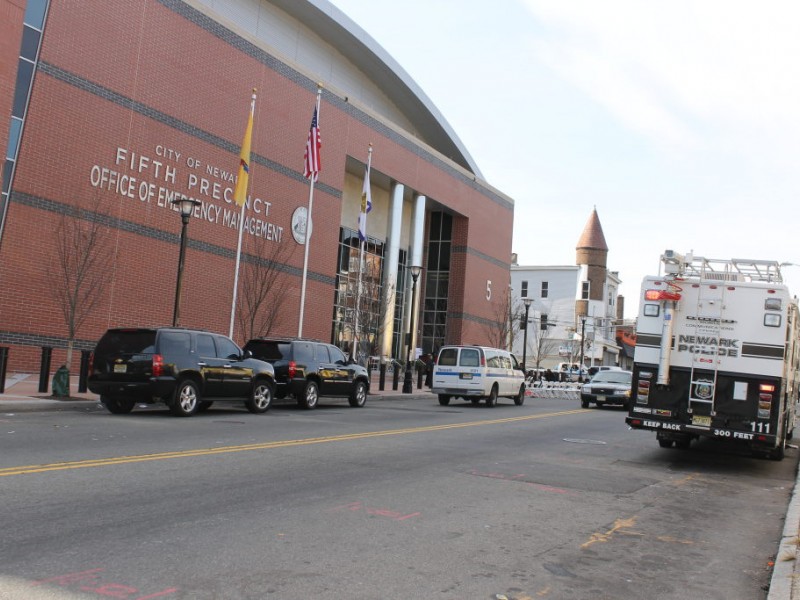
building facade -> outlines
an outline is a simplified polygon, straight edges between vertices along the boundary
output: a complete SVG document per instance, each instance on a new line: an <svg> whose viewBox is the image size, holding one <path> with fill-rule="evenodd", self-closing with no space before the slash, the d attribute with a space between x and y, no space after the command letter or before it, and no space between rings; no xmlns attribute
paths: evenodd
<svg viewBox="0 0 800 600"><path fill-rule="evenodd" d="M560 363L582 363L587 367L595 365L619 365L619 351L615 331L622 322L623 300L618 291L621 282L618 272L607 270L608 249L596 209L590 216L576 246L576 265L558 266L533 266L519 265L512 259L511 272L511 312L515 316L511 347L518 358L525 357L528 368L553 368ZM527 324L525 318L525 299L529 300ZM523 348L525 341L524 330L527 325L527 345Z"/></svg>
<svg viewBox="0 0 800 600"><path fill-rule="evenodd" d="M333 342L347 350L404 360L412 349L431 352L444 343L483 340L498 300L490 282L508 281L514 201L488 184L453 130L414 82L362 29L325 0L123 0L111 3L100 0L0 0L0 140L6 148L0 204L0 345L9 348L9 370L35 371L43 348L52 347L54 364L60 364L71 339L77 350L89 350L107 327L170 325L179 299L179 324L228 334L230 321L239 344L254 335L304 336ZM252 90L256 89L247 203L242 211L232 199ZM319 92L321 170L313 188L304 174L303 154ZM367 214L365 244L357 233L368 161L372 210ZM175 202L184 197L197 201L185 230ZM179 296L176 279L183 231L186 243ZM412 265L423 268L416 285L410 274ZM239 268L236 261L240 230L242 238Z"/></svg>

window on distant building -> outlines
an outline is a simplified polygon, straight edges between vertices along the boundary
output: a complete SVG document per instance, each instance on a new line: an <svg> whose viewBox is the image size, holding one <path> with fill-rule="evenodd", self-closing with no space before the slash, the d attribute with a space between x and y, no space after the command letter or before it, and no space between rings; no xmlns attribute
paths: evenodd
<svg viewBox="0 0 800 600"><path fill-rule="evenodd" d="M540 329L544 331L547 330L548 324L548 317L546 314L542 314L540 318Z"/></svg>
<svg viewBox="0 0 800 600"><path fill-rule="evenodd" d="M522 281L521 284L521 297L525 299L528 295L528 281Z"/></svg>
<svg viewBox="0 0 800 600"><path fill-rule="evenodd" d="M547 281L543 281L541 284L541 298L547 298L548 296L549 289L549 285Z"/></svg>
<svg viewBox="0 0 800 600"><path fill-rule="evenodd" d="M590 287L590 282L585 280L582 284L581 299L583 300L587 300L589 299Z"/></svg>

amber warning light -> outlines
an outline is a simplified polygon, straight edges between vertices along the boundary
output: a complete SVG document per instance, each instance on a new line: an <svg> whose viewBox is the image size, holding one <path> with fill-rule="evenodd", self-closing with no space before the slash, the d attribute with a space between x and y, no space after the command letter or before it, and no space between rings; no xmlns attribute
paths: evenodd
<svg viewBox="0 0 800 600"><path fill-rule="evenodd" d="M673 291L651 289L645 291L645 300L652 301L658 301L662 300L673 301L677 301L681 299L681 294Z"/></svg>

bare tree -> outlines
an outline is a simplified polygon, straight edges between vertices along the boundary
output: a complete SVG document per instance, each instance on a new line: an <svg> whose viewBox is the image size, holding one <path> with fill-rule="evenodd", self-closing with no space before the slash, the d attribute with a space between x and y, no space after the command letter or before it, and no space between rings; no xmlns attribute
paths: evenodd
<svg viewBox="0 0 800 600"><path fill-rule="evenodd" d="M103 296L109 277L109 267L112 257L108 239L107 214L101 210L101 198L96 194L88 210L78 206L69 212L61 215L56 231L56 251L53 287L67 327L67 349L66 364L67 370L71 367L74 342L78 331L86 319L93 311Z"/></svg>
<svg viewBox="0 0 800 600"><path fill-rule="evenodd" d="M290 282L285 272L286 265L291 259L298 247L293 244L273 241L254 236L250 253L242 263L239 280L240 290L237 301L237 322L241 336L245 340L268 335L279 321L281 313L289 295Z"/></svg>
<svg viewBox="0 0 800 600"><path fill-rule="evenodd" d="M360 267L360 288L359 284L359 267L349 273L346 283L349 292L345 297L346 314L352 318L350 330L355 333L354 337L358 347L352 349L351 353L354 361L361 363L366 362L361 359L379 353L379 344L385 328L385 318L387 309L382 300L383 284L381 278L382 269L380 256L365 253L363 263Z"/></svg>
<svg viewBox="0 0 800 600"><path fill-rule="evenodd" d="M505 290L496 300L492 300L491 317L488 323L484 327L489 345L496 348L505 348L511 350L518 337L522 332L519 325L525 314L524 308L520 300L513 300L509 290Z"/></svg>
<svg viewBox="0 0 800 600"><path fill-rule="evenodd" d="M528 341L528 348L527 355L535 362L535 368L537 372L543 360L557 351L559 344L559 340L555 339L550 336L550 324L546 322L543 323L534 321L533 328L529 330Z"/></svg>

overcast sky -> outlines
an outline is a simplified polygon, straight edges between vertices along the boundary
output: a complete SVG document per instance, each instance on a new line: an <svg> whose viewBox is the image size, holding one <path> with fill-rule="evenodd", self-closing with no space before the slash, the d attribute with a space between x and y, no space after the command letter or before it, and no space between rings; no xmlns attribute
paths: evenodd
<svg viewBox="0 0 800 600"><path fill-rule="evenodd" d="M490 184L516 200L513 249L522 265L574 264L576 241L595 206L609 246L609 268L620 271L627 317L635 316L639 286L643 275L657 272L660 254L667 248L713 258L748 258L800 263L797 232L800 169L800 1L674 0L665 3L636 0L403 0L331 0L334 4L367 32L408 72L451 124ZM800 294L800 266L782 269L793 293Z"/></svg>

